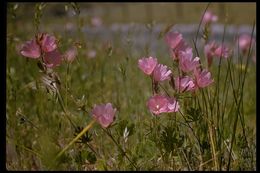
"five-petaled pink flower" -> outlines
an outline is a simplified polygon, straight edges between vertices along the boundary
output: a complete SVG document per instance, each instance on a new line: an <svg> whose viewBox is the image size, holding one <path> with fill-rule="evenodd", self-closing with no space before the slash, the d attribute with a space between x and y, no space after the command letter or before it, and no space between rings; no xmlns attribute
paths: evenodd
<svg viewBox="0 0 260 173"><path fill-rule="evenodd" d="M194 72L195 79L195 83L196 87L203 88L208 86L213 83L213 79L211 77L211 73L208 71L204 69L202 71L199 69L195 69Z"/></svg>
<svg viewBox="0 0 260 173"><path fill-rule="evenodd" d="M211 11L206 11L203 17L202 22L204 24L208 24L214 22L216 22L218 20L218 16L214 15Z"/></svg>
<svg viewBox="0 0 260 173"><path fill-rule="evenodd" d="M170 75L172 74L171 70L168 70L166 65L158 64L157 64L153 71L153 77L154 81L158 82L161 81L168 80L170 79Z"/></svg>
<svg viewBox="0 0 260 173"><path fill-rule="evenodd" d="M95 105L92 111L92 115L95 120L104 128L106 128L113 122L115 117L116 109L113 108L111 103L106 103L108 104Z"/></svg>
<svg viewBox="0 0 260 173"><path fill-rule="evenodd" d="M192 78L188 76L183 76L185 77L176 77L175 80L175 89L181 92L187 91L191 91L195 90L196 87L194 82Z"/></svg>
<svg viewBox="0 0 260 173"><path fill-rule="evenodd" d="M188 72L193 70L199 66L200 65L199 62L200 58L199 57L195 57L193 60L193 55L191 47L190 49L188 49L184 52L185 51L180 51L179 58L179 65L180 69L184 72Z"/></svg>
<svg viewBox="0 0 260 173"><path fill-rule="evenodd" d="M171 55L174 60L177 60L179 57L179 52L181 51L185 51L190 48L186 42L184 40L182 34L181 34L177 32L170 32L166 35L165 40L167 44L170 48Z"/></svg>
<svg viewBox="0 0 260 173"><path fill-rule="evenodd" d="M252 36L245 34L241 34L243 35L240 35L238 40L239 48L241 49L244 54L249 50L250 46L250 43L251 45L252 46L255 41L255 39L253 38L250 37ZM251 42L251 41L252 39L252 43L249 42Z"/></svg>
<svg viewBox="0 0 260 173"><path fill-rule="evenodd" d="M213 41L211 42L206 45L205 45L204 49L204 53L207 58L208 62L208 67L210 67L212 63L213 59L213 57L219 57L228 58L230 55L230 51L227 47L223 45L219 45Z"/></svg>
<svg viewBox="0 0 260 173"><path fill-rule="evenodd" d="M167 96L161 95L157 95L150 97L147 103L147 105L150 111L156 115L158 115L162 113L177 112L179 109L179 104L176 100L175 98L171 98Z"/></svg>
<svg viewBox="0 0 260 173"><path fill-rule="evenodd" d="M150 57L148 58L143 58L138 60L138 66L145 74L150 75L151 75L157 64L157 58Z"/></svg>
<svg viewBox="0 0 260 173"><path fill-rule="evenodd" d="M76 58L78 51L77 53L77 48L74 46L71 47L64 53L63 58L65 61L70 62L74 61L75 57Z"/></svg>

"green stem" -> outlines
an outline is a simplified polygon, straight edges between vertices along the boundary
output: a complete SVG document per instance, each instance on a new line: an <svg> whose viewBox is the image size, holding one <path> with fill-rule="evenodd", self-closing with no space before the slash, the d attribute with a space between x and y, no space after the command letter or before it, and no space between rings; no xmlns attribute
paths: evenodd
<svg viewBox="0 0 260 173"><path fill-rule="evenodd" d="M227 167L227 171L229 171L230 167L231 159L231 152L232 150L235 137L236 130L237 126L238 115L240 115L239 111L240 109L240 105L243 99L243 90L245 82L246 75L248 67L249 61L249 57L251 53L252 47L251 49L252 40L253 39L251 39L250 44L250 48L248 52L248 55L246 63L245 72L245 73L243 77L242 84L240 92L240 95L241 93L237 107L235 120L233 128L233 132L231 141L231 145L229 155L228 163ZM252 38L254 32L255 24L254 22L253 27L253 29L251 34L251 38ZM244 133L244 137L246 137L245 135Z"/></svg>
<svg viewBox="0 0 260 173"><path fill-rule="evenodd" d="M107 130L103 128L102 128L105 133L109 136L119 149L121 152L127 159L133 167L135 167L136 170L138 170L137 166L131 161L127 154L120 145L114 138L111 133Z"/></svg>
<svg viewBox="0 0 260 173"><path fill-rule="evenodd" d="M56 155L55 160L59 158L69 147L73 144L83 135L92 127L95 122L95 120L93 120L89 123L91 124L89 124L75 137L63 150L59 152L57 156Z"/></svg>
<svg viewBox="0 0 260 173"><path fill-rule="evenodd" d="M58 100L61 107L63 111L65 116L69 121L74 128L75 130L76 128L76 126L73 122L68 115L68 113L64 105L62 97L60 94L59 90L57 89Z"/></svg>

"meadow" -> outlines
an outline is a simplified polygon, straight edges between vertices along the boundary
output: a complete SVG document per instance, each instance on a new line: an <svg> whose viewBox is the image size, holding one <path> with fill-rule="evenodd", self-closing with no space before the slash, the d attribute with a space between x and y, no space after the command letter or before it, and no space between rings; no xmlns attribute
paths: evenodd
<svg viewBox="0 0 260 173"><path fill-rule="evenodd" d="M256 170L256 30L255 26L256 12L256 3L105 3L8 3L7 15L6 114L6 170L171 170L175 171L198 170L204 171L215 170ZM204 18L208 14L208 21Z"/></svg>

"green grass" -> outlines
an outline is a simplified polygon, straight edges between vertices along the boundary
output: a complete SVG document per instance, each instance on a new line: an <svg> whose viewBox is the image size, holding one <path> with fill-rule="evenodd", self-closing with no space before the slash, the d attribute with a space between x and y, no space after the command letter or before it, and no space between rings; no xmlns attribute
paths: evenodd
<svg viewBox="0 0 260 173"><path fill-rule="evenodd" d="M69 122L55 94L48 93L45 87L38 81L42 75L37 66L37 61L28 60L20 55L15 51L17 45L34 36L33 18L23 18L28 14L22 8L17 11L17 18L12 20L8 12L7 29L7 72L6 133L7 159L6 168L10 170L136 170L135 165L140 170L227 170L229 155L225 139L231 140L233 133L235 138L232 151L237 159L231 161L230 170L256 170L256 140L256 65L250 61L247 70L244 87L239 83L239 79L245 71L235 66L231 67L234 85L237 90L232 89L230 77L225 81L228 70L228 61L224 59L220 66L219 95L211 112L209 108L216 90L218 71L217 65L212 66L211 70L215 83L206 89L193 95L191 99L183 99L179 101L185 116L201 117L188 125L180 113L164 114L159 117L154 117L149 111L146 105L147 100L152 95L152 91L150 78L144 75L137 65L139 57L135 56L126 45L120 45L120 37L114 38L115 44L110 47L97 40L93 42L84 39L83 33L79 32L72 38L62 37L61 42L61 51L65 51L72 42L80 40L82 44L76 61L69 65L65 63L54 69L62 81L60 92L64 101L65 109L69 112L69 116L76 125L83 128L92 121L91 112L93 105L110 102L117 108L116 119L112 126L108 130L126 153L133 164L126 157L107 134L103 131L97 122L88 132L91 136L91 141L73 144L55 163L54 158L78 133ZM162 22L177 23L198 23L201 15L207 4L183 3L183 16L178 19L175 15L176 3L171 5L157 4L152 7L154 12L151 19ZM123 22L145 22L149 21L141 11L150 7L140 3L134 4L123 4L128 6L127 19L115 15L122 8L118 5L108 5L109 16L104 16L104 22L111 23L116 21ZM230 23L241 24L252 24L251 20L255 18L255 4L233 4L229 3L225 5L229 18ZM51 24L56 23L62 26L67 20L61 18L61 20L43 13L39 28L52 32ZM172 61L167 52L157 54L159 62L165 64L175 71ZM214 127L207 118L211 119L215 126L217 119L217 103L224 118L213 132ZM97 55L95 59L88 59L85 54L92 47L96 47ZM234 94L239 101L241 94L237 91L242 91L243 97L242 106L236 106L234 99ZM243 134L242 120L238 116L237 110L241 111L241 115L245 120L245 134ZM187 112L190 108L199 109L196 100L198 98L203 110ZM250 12L247 16L242 13L234 13L234 9L243 9ZM173 96L174 92L164 81L163 85ZM126 126L129 132L127 141L123 136ZM214 3L209 7L216 11L219 5ZM93 8L104 8L107 4L103 4L98 7L94 3ZM213 157L213 146L215 147L217 159ZM78 19L76 16L70 19L76 24ZM199 138L202 146L199 145L194 134ZM33 15L33 5L28 7ZM195 15L187 16L186 10ZM201 54L201 60L205 63L205 57ZM45 8L54 8L50 3ZM63 4L54 7L64 8ZM237 122L237 129L232 128ZM245 66L246 56L242 62ZM233 17L238 14L244 17ZM85 9L84 4L79 9ZM213 144L210 140L213 134ZM202 95L206 93L206 100ZM226 107L223 106L226 99ZM247 136L247 143L244 141ZM219 164L222 158L223 163ZM158 12L164 8L163 12ZM142 14L139 19L138 14ZM220 22L225 19L221 18Z"/></svg>

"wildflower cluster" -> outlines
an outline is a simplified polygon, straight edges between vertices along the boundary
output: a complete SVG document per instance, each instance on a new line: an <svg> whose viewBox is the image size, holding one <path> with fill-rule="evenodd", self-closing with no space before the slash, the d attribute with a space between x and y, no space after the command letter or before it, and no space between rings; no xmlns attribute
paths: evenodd
<svg viewBox="0 0 260 173"><path fill-rule="evenodd" d="M172 71L165 65L159 64L157 58L151 57L145 58L145 57L138 60L138 66L145 74L150 76L152 80L153 87L153 91L154 95L148 100L147 105L150 111L155 114L158 115L162 113L178 112L180 107L179 103L175 97L170 97L166 91L167 96L164 94L159 94L158 88L159 82L170 80L170 84L172 88L180 93L187 92L191 92L193 93L200 88L204 88L208 86L213 83L213 79L211 77L211 73L206 69L202 69L199 57L194 57L193 54L192 49L187 43L184 39L181 33L177 32L170 32L166 35L165 40L170 50L171 55L173 60L178 64L178 75L174 76Z"/></svg>
<svg viewBox="0 0 260 173"><path fill-rule="evenodd" d="M61 54L59 50L58 51L58 46L57 39L53 36L46 33L38 33L35 38L31 40L24 43L21 47L20 54L24 56L25 57L35 59L40 59L43 65L43 67L52 68L59 66L62 62L63 61L71 62L76 58L77 54L77 50L76 46L73 46L66 50L64 54ZM116 109L113 109L112 104L110 103L106 103L108 104L95 105L92 111L93 118L99 123L100 123L102 127L107 128L114 120Z"/></svg>
<svg viewBox="0 0 260 173"><path fill-rule="evenodd" d="M75 46L69 49L62 55L58 48L58 44L57 40L54 36L50 35L47 33L38 33L35 37L35 38L31 40L24 43L20 51L21 55L28 58L36 59L40 59L44 67L51 68L53 68L59 66L62 62L62 60L72 61L76 58L77 54L77 50Z"/></svg>

